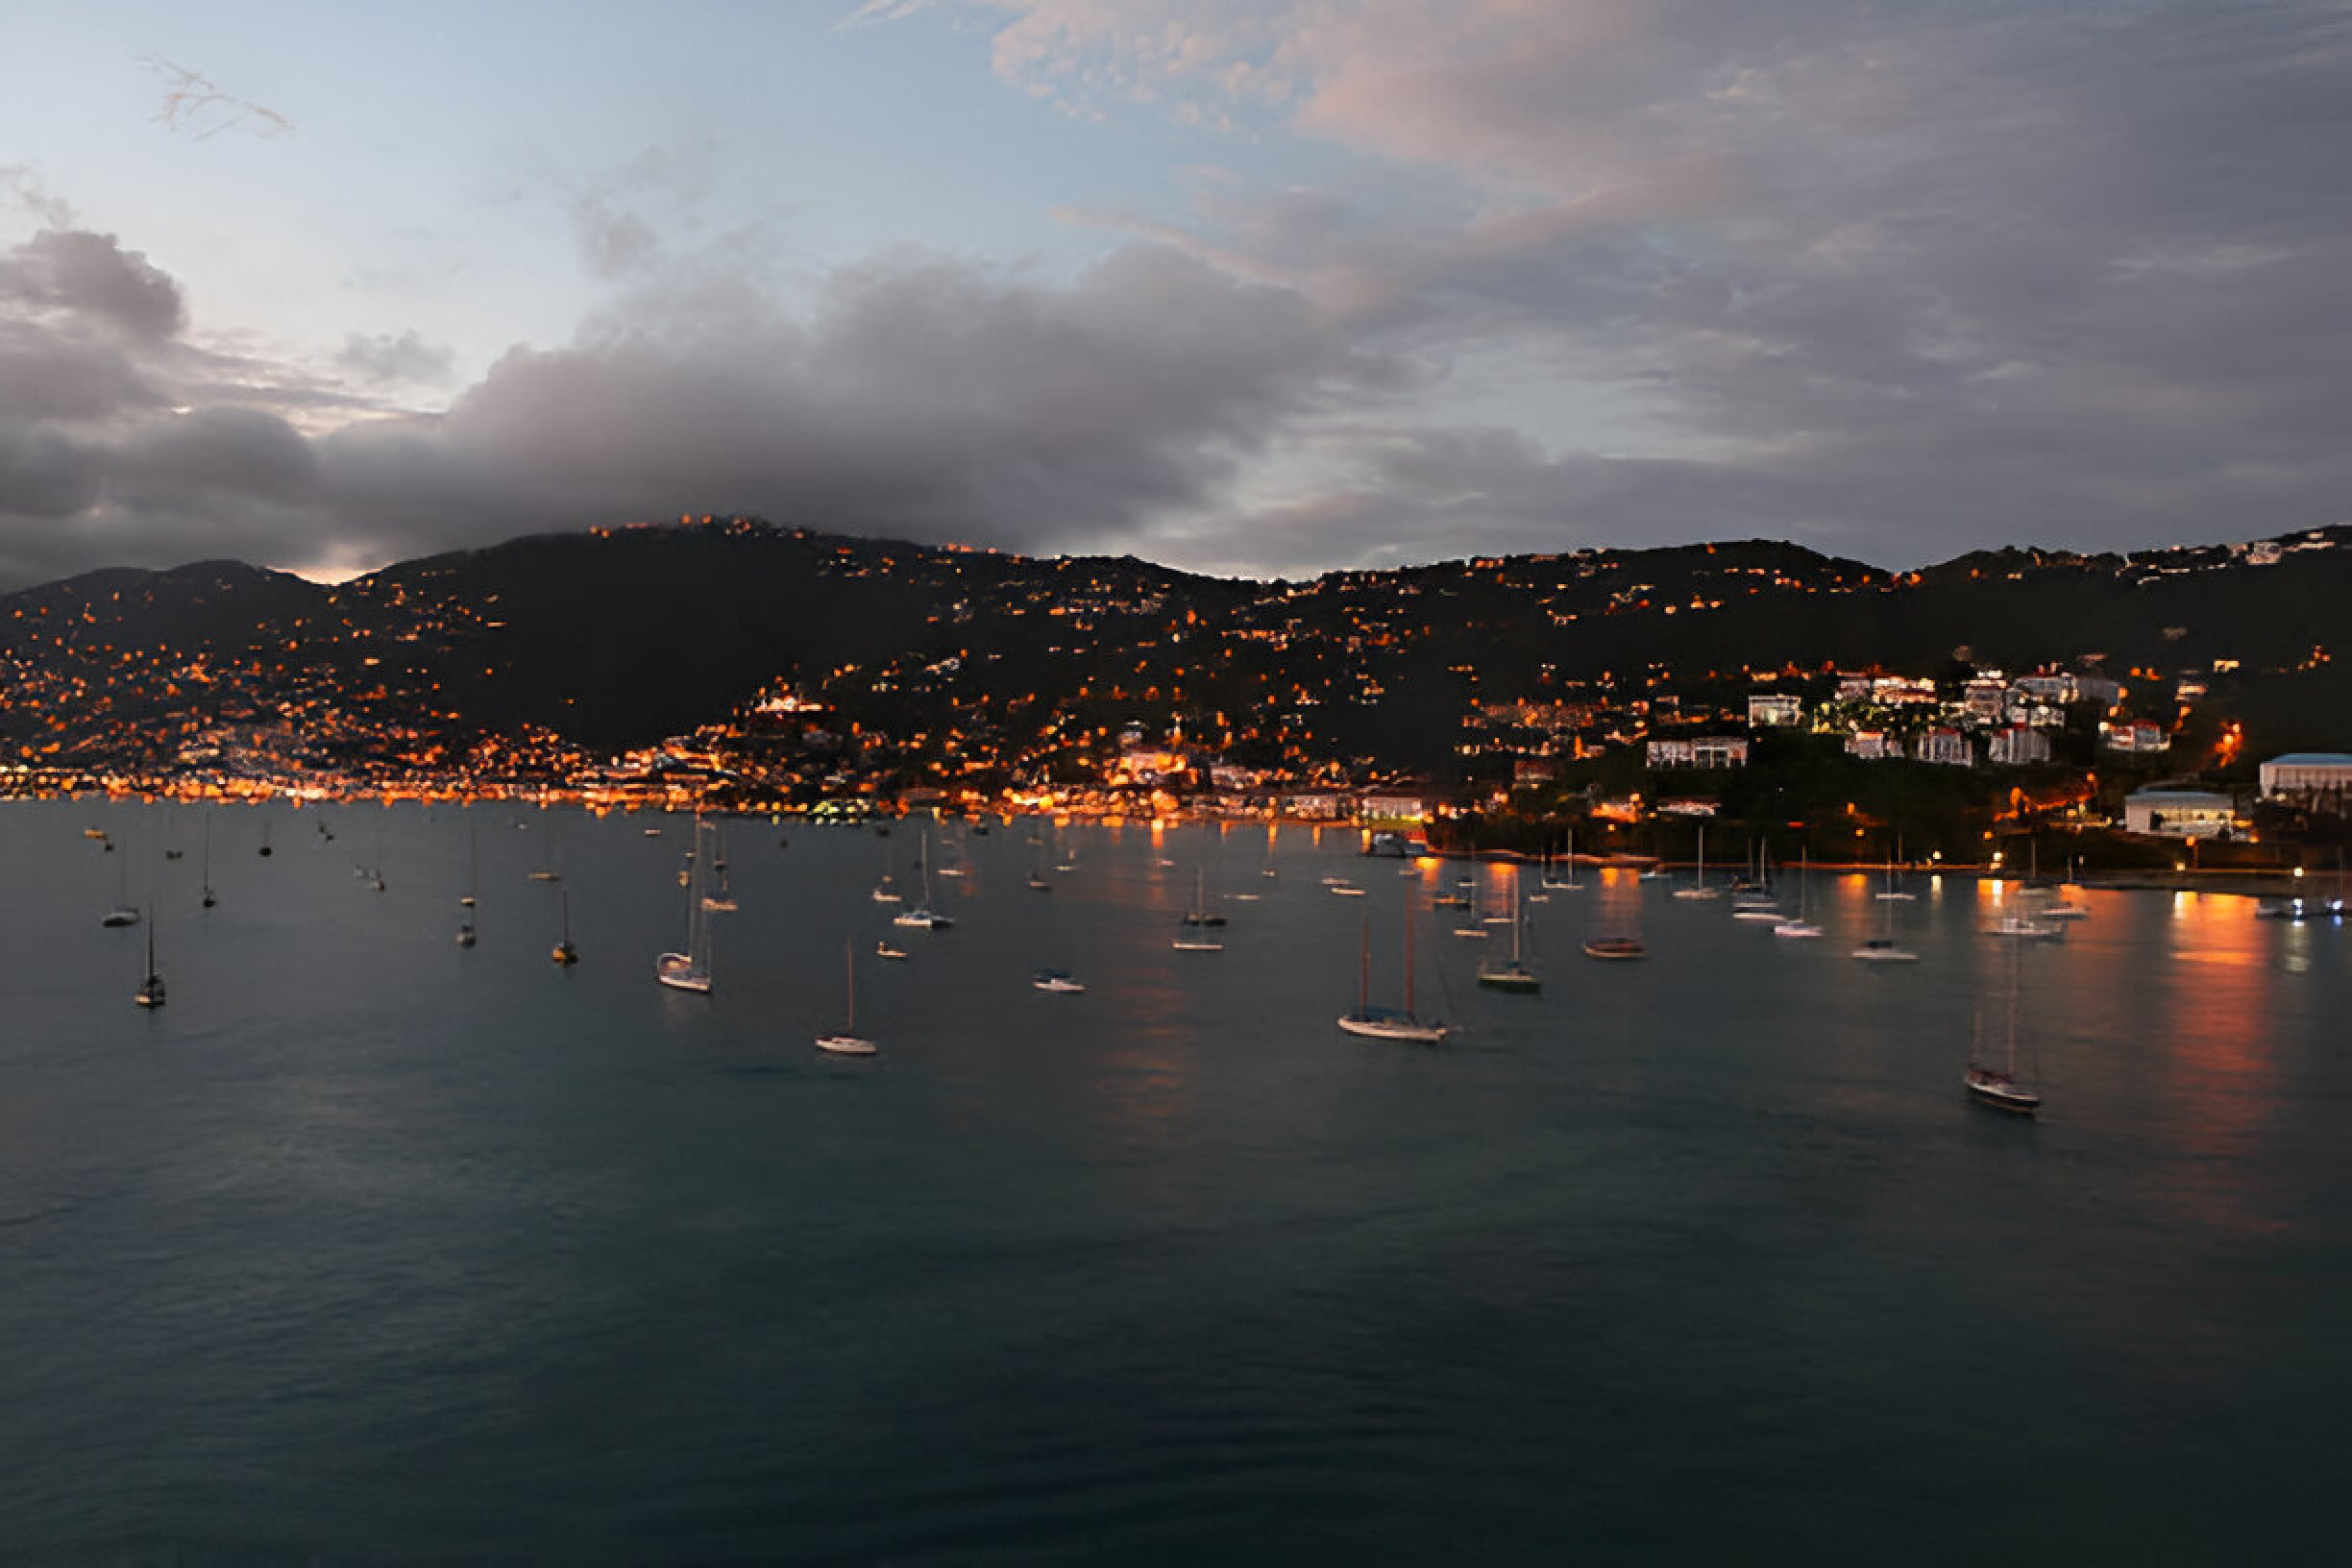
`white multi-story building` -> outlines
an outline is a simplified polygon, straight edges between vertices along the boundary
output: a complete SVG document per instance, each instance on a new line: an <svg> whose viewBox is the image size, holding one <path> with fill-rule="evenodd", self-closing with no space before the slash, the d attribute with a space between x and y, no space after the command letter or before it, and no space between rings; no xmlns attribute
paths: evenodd
<svg viewBox="0 0 2352 1568"><path fill-rule="evenodd" d="M1748 762L1749 741L1745 736L1733 737L1700 737L1693 740L1693 765L1700 769L1744 767Z"/></svg>
<svg viewBox="0 0 2352 1568"><path fill-rule="evenodd" d="M2290 753L2264 762L2259 769L2260 787L2265 796L2293 796L2352 791L2352 753Z"/></svg>
<svg viewBox="0 0 2352 1568"><path fill-rule="evenodd" d="M1971 767L1974 762L1973 746L1970 737L1960 730L1945 727L1927 729L1917 741L1915 756L1922 762L1950 766Z"/></svg>
<svg viewBox="0 0 2352 1568"><path fill-rule="evenodd" d="M1716 769L1746 766L1750 743L1745 736L1708 736L1686 738L1654 739L1648 743L1646 754L1648 766L1653 769L1678 767Z"/></svg>
<svg viewBox="0 0 2352 1568"><path fill-rule="evenodd" d="M1992 724L1999 722L2009 699L2009 684L2004 676L1995 672L1985 672L1969 680L1963 689L1962 705L1967 715L1980 724Z"/></svg>
<svg viewBox="0 0 2352 1568"><path fill-rule="evenodd" d="M2051 760L2052 750L2048 737L2037 729L2021 724L2009 726L1992 733L1988 743L1988 760L1995 764L2016 766Z"/></svg>
<svg viewBox="0 0 2352 1568"><path fill-rule="evenodd" d="M1785 727L1801 723L1803 702L1796 694L1751 694L1748 699L1749 724L1755 727Z"/></svg>
<svg viewBox="0 0 2352 1568"><path fill-rule="evenodd" d="M1430 797L1425 788L1408 784L1399 784L1377 790L1367 791L1361 797L1358 815L1368 820L1419 821L1426 820L1430 810Z"/></svg>
<svg viewBox="0 0 2352 1568"><path fill-rule="evenodd" d="M2150 790L2128 795L2124 802L2124 824L2126 832L2185 838L2216 836L2228 830L2236 819L2233 798L2225 794L2191 791Z"/></svg>

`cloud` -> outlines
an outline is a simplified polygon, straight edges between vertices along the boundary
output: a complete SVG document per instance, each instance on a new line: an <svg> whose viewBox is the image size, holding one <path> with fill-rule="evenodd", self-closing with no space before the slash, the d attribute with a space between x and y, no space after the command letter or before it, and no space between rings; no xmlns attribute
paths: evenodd
<svg viewBox="0 0 2352 1568"><path fill-rule="evenodd" d="M307 369L195 330L176 281L10 169L0 187L44 227L0 256L0 584L117 560L158 564L233 551L271 564L355 566L540 529L732 510L818 527L1038 550L1116 550L1220 571L1297 571L1483 551L1770 535L1901 567L2004 541L2095 549L2271 533L2342 518L2352 472L2340 416L2352 395L2340 281L2352 273L2352 210L2340 176L2352 24L2339 7L2280 1L2216 14L2157 0L2075 9L2000 0L1958 8L1610 1L1066 0L960 6L872 0L851 19L880 28L983 22L1003 79L1086 115L1144 113L1222 132L1180 143L1196 163L1181 203L1074 214L1113 232L1106 254L1070 278L908 247L805 277L782 272L754 214L704 210L712 146L689 134L559 197L602 303L568 342L519 345L433 412L388 401L447 380L449 353L410 332L354 333Z"/></svg>
<svg viewBox="0 0 2352 1568"><path fill-rule="evenodd" d="M178 284L138 254L122 251L113 236L79 231L49 229L0 257L0 302L27 310L61 313L140 339L159 340L175 335L184 323L184 306Z"/></svg>
<svg viewBox="0 0 2352 1568"><path fill-rule="evenodd" d="M454 365L451 349L427 342L413 329L397 334L349 334L336 357L336 365L364 381L374 383L440 383L448 379Z"/></svg>
<svg viewBox="0 0 2352 1568"><path fill-rule="evenodd" d="M1166 248L1135 245L1114 254L1065 287L1026 282L970 262L914 251L880 257L832 275L804 314L768 313L749 296L706 290L725 307L671 316L659 334L609 321L567 350L513 350L439 419L354 427L321 444L329 474L378 552L401 552L478 541L490 516L505 527L578 526L696 511L741 511L830 528L1042 550L1141 541L1164 513L1206 502L1272 429L1312 410L1338 388L1378 387L1387 368L1336 343L1319 315L1294 295L1243 285Z"/></svg>
<svg viewBox="0 0 2352 1568"><path fill-rule="evenodd" d="M0 163L0 194L39 220L44 228L66 229L76 222L71 206L49 192L35 171L26 165Z"/></svg>
<svg viewBox="0 0 2352 1568"><path fill-rule="evenodd" d="M2343 516L2352 461L2321 427L2352 391L2339 279L2352 275L2352 209L2341 185L2352 20L2338 5L2275 2L2229 12L2150 0L2083 10L2023 3L1867 9L1809 0L1733 7L1626 0L1400 0L1400 4L1179 5L1172 0L1004 0L965 10L993 18L995 69L1014 84L1095 114L1138 105L1192 123L1241 126L1229 167L1200 179L1188 216L1092 214L1319 302L1354 342L1423 368L1431 452L1457 439L1445 407L1481 379L1564 389L1526 400L1514 428L1535 459L1502 468L1622 540L1715 532L1835 533L1843 547L1894 565L2020 535L2105 548L2309 526ZM1473 516L1418 492L1420 470L1385 476L1377 513L1417 509L1431 550L1514 532L1508 506ZM1256 147L1288 134L1346 156L1283 189L1241 175ZM1326 542L1348 507L1311 507ZM1637 433L1593 409L1638 407Z"/></svg>
<svg viewBox="0 0 2352 1568"><path fill-rule="evenodd" d="M200 347L188 340L186 306L177 281L109 234L51 227L0 253L0 585L13 586L104 564L169 565L222 553L273 562L305 558L341 527L332 500L320 489L311 443L287 421L290 412L336 405L347 418L367 400L266 364Z"/></svg>
<svg viewBox="0 0 2352 1568"><path fill-rule="evenodd" d="M45 233L6 255L0 321L0 582L110 562L159 565L233 551L269 564L345 569L529 532L705 511L746 512L830 528L1033 549L1143 548L1168 515L1212 505L1276 430L1396 386L1394 366L1342 343L1323 314L1294 292L1246 283L1165 246L1129 244L1063 283L929 252L894 251L833 272L789 310L732 244L651 268L564 348L515 347L442 412L371 417L364 396L159 333L177 314L128 310L118 292L57 287L56 257L117 255L119 271L144 278L100 235ZM368 381L434 369L444 357L411 333L348 340L337 359L347 376ZM154 298L178 299L159 274Z"/></svg>

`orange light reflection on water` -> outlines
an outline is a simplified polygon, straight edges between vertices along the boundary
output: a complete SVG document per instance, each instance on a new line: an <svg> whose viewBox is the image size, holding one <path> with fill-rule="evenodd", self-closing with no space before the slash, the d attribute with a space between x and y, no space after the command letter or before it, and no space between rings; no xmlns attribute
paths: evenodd
<svg viewBox="0 0 2352 1568"><path fill-rule="evenodd" d="M2266 1018L2278 977L2270 963L2266 935L2244 897L2175 893L2165 915L2165 955L2151 966L2144 953L2130 965L2132 981L2151 987L2153 1007L2140 1037L2151 1050L2147 1067L2169 1066L2162 1086L2175 1104L2191 1108L2173 1120L2178 1178L2149 1195L2169 1200L2183 1219L2217 1228L2273 1230L2288 1223L2276 1212L2284 1195L2255 1188L2249 1178L2280 1091L2282 1072L2271 1057Z"/></svg>

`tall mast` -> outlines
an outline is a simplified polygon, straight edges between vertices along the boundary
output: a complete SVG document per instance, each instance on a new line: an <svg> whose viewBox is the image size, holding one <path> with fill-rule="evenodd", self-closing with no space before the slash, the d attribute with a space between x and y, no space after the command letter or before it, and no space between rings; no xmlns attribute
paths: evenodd
<svg viewBox="0 0 2352 1568"><path fill-rule="evenodd" d="M2021 939L2011 942L2011 970L2007 1015L2007 1040L2004 1070L2013 1077L2016 1070L2016 1052Z"/></svg>
<svg viewBox="0 0 2352 1568"><path fill-rule="evenodd" d="M1521 885L1518 872L1514 870L1512 888L1513 965L1518 966L1522 959L1521 939L1522 935L1521 895Z"/></svg>
<svg viewBox="0 0 2352 1568"><path fill-rule="evenodd" d="M1409 1017L1414 1016L1413 923L1409 901L1405 919L1405 992L1406 1012Z"/></svg>

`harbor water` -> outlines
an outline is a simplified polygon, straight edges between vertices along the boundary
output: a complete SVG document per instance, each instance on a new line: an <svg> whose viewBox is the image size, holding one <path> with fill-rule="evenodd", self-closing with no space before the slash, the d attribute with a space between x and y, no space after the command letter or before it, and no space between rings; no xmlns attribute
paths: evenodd
<svg viewBox="0 0 2352 1568"><path fill-rule="evenodd" d="M2090 913L2054 942L1989 936L2019 894L1989 882L1808 877L1809 943L1616 871L1524 906L1535 996L1481 990L1474 968L1512 936L1458 937L1536 870L1360 857L1353 833L1006 822L841 830L730 819L708 996L657 987L653 959L685 940L692 820L513 806L181 806L80 800L0 804L0 1556L11 1561L1527 1562L2333 1562L2352 1373L2352 927L2257 919L2243 898L2070 890ZM2031 1119L1969 1103L1959 1084L1973 1041L2007 1042L2046 1103ZM1338 1014L1405 1000L1408 919L1415 1008L1453 1026L1436 1047L1344 1036ZM894 927L877 882L919 898L924 875L948 931ZM870 1059L815 1050L845 1019L847 946ZM1196 898L1227 917L1214 953L1170 946ZM1594 964L1579 946L1600 930L1638 931L1646 961ZM1856 964L1855 943L1891 929L1918 964ZM152 932L168 1005L134 1006ZM1067 968L1084 993L1033 990L1042 966ZM550 963L567 900L577 966ZM1480 909L1432 911L1466 875ZM478 942L453 941L469 893Z"/></svg>

